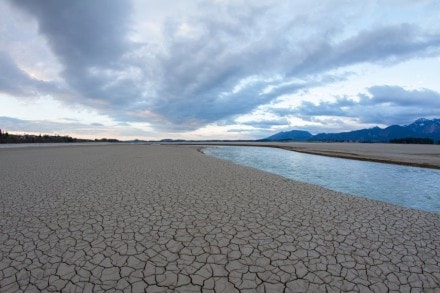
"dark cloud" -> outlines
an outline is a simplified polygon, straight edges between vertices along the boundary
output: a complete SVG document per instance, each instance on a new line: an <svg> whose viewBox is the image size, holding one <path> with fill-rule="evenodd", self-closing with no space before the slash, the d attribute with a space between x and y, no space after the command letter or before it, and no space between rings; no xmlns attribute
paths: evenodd
<svg viewBox="0 0 440 293"><path fill-rule="evenodd" d="M386 86L375 86L368 89L368 95L361 94L355 99L350 99L346 97L339 98L333 102L322 102L315 104L308 102L303 102L300 106L288 111L285 109L272 109L271 112L281 116L290 115L300 117L305 120L312 121L318 117L327 116L351 118L356 119L362 123L370 123L390 125L393 124L403 124L408 123L422 117L429 118L438 118L440 106L440 94L429 89L409 90L396 86Z"/></svg>
<svg viewBox="0 0 440 293"><path fill-rule="evenodd" d="M128 19L130 12L130 3L126 1L110 0L99 0L93 1L81 0L64 2L55 0L40 1L36 0L19 0L12 3L38 18L39 32L46 36L52 48L58 57L62 59L63 64L67 65L67 73L74 68L79 69L84 68L89 68L94 66L106 68L110 65L117 67L120 58L128 48L125 39L127 33Z"/></svg>
<svg viewBox="0 0 440 293"><path fill-rule="evenodd" d="M222 3L200 2L201 11L165 20L160 42L156 43L150 40L136 41L128 39L132 31L132 8L129 1L115 0L103 0L97 1L19 0L10 2L37 19L40 34L46 38L51 49L62 65L62 77L69 88L64 95L56 95L58 99L82 104L90 107L119 121L139 121L152 123L156 128L178 131L193 130L207 124L250 112L259 106L268 104L283 94L292 94L301 89L333 82L331 78L332 71L352 65L366 63L389 63L439 54L440 34L427 31L415 24L389 24L343 35L346 30L340 16L325 15L335 20L334 24L321 17L314 18L306 13L296 13L291 16L279 7L270 5L242 5L234 1ZM0 59L0 66L12 73L8 80L0 79L0 88L13 95L24 94L31 95L43 86L6 61ZM299 110L304 116L322 115L351 116L341 106L323 102L317 106L309 103L301 106ZM385 89L371 87L370 92L379 101L387 96ZM360 119L368 120L366 115L359 110ZM355 110L359 105L345 105ZM281 13L285 13L285 19L278 17ZM188 29L182 31L182 25L186 25ZM398 106L408 109L407 104ZM319 80L326 75L330 78Z"/></svg>
<svg viewBox="0 0 440 293"><path fill-rule="evenodd" d="M291 47L286 46L285 35L267 32L264 36L264 44L260 40L248 39L245 46L240 38L253 32L251 27L241 26L235 31L229 30L229 25L214 19L204 21L207 30L195 40L184 42L179 39L169 39L168 50L173 53L162 57L158 66L166 71L159 83L168 85L160 89L157 94L161 98L151 104L151 109L162 115L173 124L187 125L189 129L232 116L250 112L260 105L267 104L283 94L292 94L303 88L334 82L329 75L327 79L317 82L316 77L337 68L365 62L397 62L431 53L440 46L440 36L425 34L414 25L403 25L384 27L362 32L353 37L341 41L335 44L330 40L323 38L321 42L306 40L311 44L300 51L294 43ZM257 79L235 92L231 91L241 81L253 76ZM254 25L261 14L248 15L248 26ZM271 74L281 74L281 80L270 80ZM268 86L273 86L274 90L263 93ZM292 79L300 79L298 83L287 83ZM171 27L169 34L173 35ZM235 44L235 50L230 49ZM257 12L264 14L261 10Z"/></svg>
<svg viewBox="0 0 440 293"><path fill-rule="evenodd" d="M412 24L399 24L381 27L359 32L354 36L341 41L335 45L321 48L321 52L315 59L315 66L319 70L326 68L332 68L359 63L372 62L377 62L381 63L386 62L401 62L411 58L417 57L428 56L432 54L438 54L440 51L440 34L433 34L423 30L417 26ZM306 68L314 67L307 64Z"/></svg>
<svg viewBox="0 0 440 293"><path fill-rule="evenodd" d="M12 3L37 18L39 31L48 41L49 45L61 63L64 69L62 75L72 91L71 98L80 96L82 100L76 102L99 107L104 104L103 111L118 107L122 104L129 104L136 100L136 88L132 80L120 78L127 66L123 59L123 55L131 48L127 38L130 10L130 3L125 1L111 0L102 0L92 1L82 0L65 2L53 0L44 1L31 0L27 1L13 1Z"/></svg>

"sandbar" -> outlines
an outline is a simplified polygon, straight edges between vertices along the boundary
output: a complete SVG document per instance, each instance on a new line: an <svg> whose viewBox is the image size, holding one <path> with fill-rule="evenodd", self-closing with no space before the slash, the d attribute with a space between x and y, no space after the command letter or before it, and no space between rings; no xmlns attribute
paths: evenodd
<svg viewBox="0 0 440 293"><path fill-rule="evenodd" d="M41 291L98 292L115 289L120 292L386 292L434 291L440 289L440 215L343 194L203 155L196 146L154 145L107 145L103 146L77 146L0 149L0 292Z"/></svg>

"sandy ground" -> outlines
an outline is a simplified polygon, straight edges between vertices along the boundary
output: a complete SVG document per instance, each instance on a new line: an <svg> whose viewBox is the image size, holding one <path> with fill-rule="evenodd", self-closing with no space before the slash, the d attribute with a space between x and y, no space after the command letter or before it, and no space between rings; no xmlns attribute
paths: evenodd
<svg viewBox="0 0 440 293"><path fill-rule="evenodd" d="M306 153L360 160L373 161L377 162L397 164L429 168L440 169L440 145L391 144L375 143L376 144L366 143L312 143L290 142L283 143L281 142L243 142L229 143L199 143L199 145L234 145L257 146L275 147L295 151Z"/></svg>
<svg viewBox="0 0 440 293"><path fill-rule="evenodd" d="M348 291L377 292L438 291L440 287L440 215L408 209L330 191L316 186L299 183L274 175L205 156L190 146L109 145L100 146L0 149L0 292L39 291L98 292L114 288L126 292L204 292L333 292Z"/></svg>

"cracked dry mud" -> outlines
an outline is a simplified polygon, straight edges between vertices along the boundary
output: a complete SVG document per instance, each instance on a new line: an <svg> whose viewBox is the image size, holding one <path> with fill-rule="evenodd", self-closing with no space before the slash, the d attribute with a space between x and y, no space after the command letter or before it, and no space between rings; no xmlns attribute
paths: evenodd
<svg viewBox="0 0 440 293"><path fill-rule="evenodd" d="M0 292L35 292L44 291L89 292L93 291L156 292L330 292L350 291L372 292L440 292L440 215L402 208L383 203L345 195L205 156L192 147L131 145L11 149L0 150L0 214Z"/></svg>

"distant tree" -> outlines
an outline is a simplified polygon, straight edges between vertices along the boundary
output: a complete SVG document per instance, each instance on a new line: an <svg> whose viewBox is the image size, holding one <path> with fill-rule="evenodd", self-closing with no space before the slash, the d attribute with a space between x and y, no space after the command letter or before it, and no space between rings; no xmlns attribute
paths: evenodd
<svg viewBox="0 0 440 293"><path fill-rule="evenodd" d="M430 138L419 138L411 137L408 137L404 138L399 138L390 140L390 143L409 144L434 144L434 140Z"/></svg>
<svg viewBox="0 0 440 293"><path fill-rule="evenodd" d="M89 139L84 139L74 138L70 136L51 135L43 134L45 135L38 134L40 135L22 134L9 134L5 130L0 130L0 143L61 143L84 142L89 142L93 141ZM109 139L106 138L98 141L113 142L118 142L118 139Z"/></svg>

